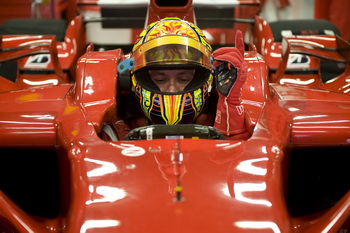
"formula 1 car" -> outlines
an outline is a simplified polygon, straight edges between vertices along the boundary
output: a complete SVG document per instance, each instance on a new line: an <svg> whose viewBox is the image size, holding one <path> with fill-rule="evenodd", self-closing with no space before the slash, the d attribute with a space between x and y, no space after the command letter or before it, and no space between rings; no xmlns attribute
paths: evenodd
<svg viewBox="0 0 350 233"><path fill-rule="evenodd" d="M125 86L127 75L118 71L117 66L127 55L120 49L105 51L95 51L92 43L78 62L74 83L62 82L56 85L45 85L15 89L2 87L0 98L0 232L82 232L187 232L349 232L350 196L348 177L350 146L350 96L345 93L330 90L288 85L270 81L267 63L252 43L244 54L248 69L248 77L242 92L243 105L252 122L251 137L247 140L225 140L214 127L199 125L152 125L132 130L122 141L108 126L116 120L118 115L118 97L129 90ZM334 36L315 38L291 37L285 39L282 59L277 72L276 81L285 78L285 66L291 52L341 61L347 65L343 77L349 77L349 44ZM190 0L180 6L162 7L159 0L151 0L149 7L152 13L146 21L164 17L163 12L176 12L180 18L193 11ZM109 133L111 140L104 140L101 133ZM256 4L256 1L244 0L243 4ZM0 87L7 81L0 79Z"/></svg>

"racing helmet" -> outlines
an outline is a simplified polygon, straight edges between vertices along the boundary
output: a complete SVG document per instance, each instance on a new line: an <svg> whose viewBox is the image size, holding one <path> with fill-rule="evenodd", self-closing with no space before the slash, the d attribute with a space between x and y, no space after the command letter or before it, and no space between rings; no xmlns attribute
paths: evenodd
<svg viewBox="0 0 350 233"><path fill-rule="evenodd" d="M132 74L132 86L136 96L145 115L155 124L163 124L172 125L177 124L192 123L201 112L211 92L213 79L211 67L211 47L207 41L202 31L192 23L176 18L165 18L151 24L141 32L132 50L133 63ZM183 90L175 92L167 92L161 91L157 84L152 79L150 73L155 70L178 70L189 69L194 71L192 80L185 86Z"/></svg>

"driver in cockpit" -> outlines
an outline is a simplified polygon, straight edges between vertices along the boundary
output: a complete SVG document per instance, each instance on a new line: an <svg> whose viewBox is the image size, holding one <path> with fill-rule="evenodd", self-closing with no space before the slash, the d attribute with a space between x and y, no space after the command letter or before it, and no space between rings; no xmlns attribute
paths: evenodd
<svg viewBox="0 0 350 233"><path fill-rule="evenodd" d="M132 50L133 67L131 73L133 96L128 99L124 99L121 104L122 111L119 111L123 120L131 129L152 124L186 124L190 123L213 126L219 130L227 139L246 139L250 136L245 123L245 115L241 100L241 90L247 76L247 69L243 59L244 47L242 34L239 30L236 34L236 47L226 47L220 48L213 52L202 31L192 23L176 18L165 18L150 25L142 31ZM215 88L212 87L215 82Z"/></svg>

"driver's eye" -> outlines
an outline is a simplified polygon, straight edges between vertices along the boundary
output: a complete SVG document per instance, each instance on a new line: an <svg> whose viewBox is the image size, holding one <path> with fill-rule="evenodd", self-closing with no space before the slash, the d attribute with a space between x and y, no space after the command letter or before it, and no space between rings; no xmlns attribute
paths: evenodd
<svg viewBox="0 0 350 233"><path fill-rule="evenodd" d="M186 76L178 78L178 82L183 83L188 83L192 80L192 76Z"/></svg>
<svg viewBox="0 0 350 233"><path fill-rule="evenodd" d="M155 82L164 82L167 78L165 74L158 72L150 72L151 79Z"/></svg>
<svg viewBox="0 0 350 233"><path fill-rule="evenodd" d="M158 78L153 78L152 80L157 84L161 84L166 82L166 79Z"/></svg>

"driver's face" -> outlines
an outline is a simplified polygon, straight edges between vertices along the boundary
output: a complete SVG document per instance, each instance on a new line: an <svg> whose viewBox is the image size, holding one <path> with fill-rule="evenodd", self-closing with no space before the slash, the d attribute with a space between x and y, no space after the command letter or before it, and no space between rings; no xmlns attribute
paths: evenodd
<svg viewBox="0 0 350 233"><path fill-rule="evenodd" d="M183 70L150 70L150 76L152 80L159 88L161 92L179 92L183 91L186 86L192 81L195 71L196 70L191 70L185 69Z"/></svg>

